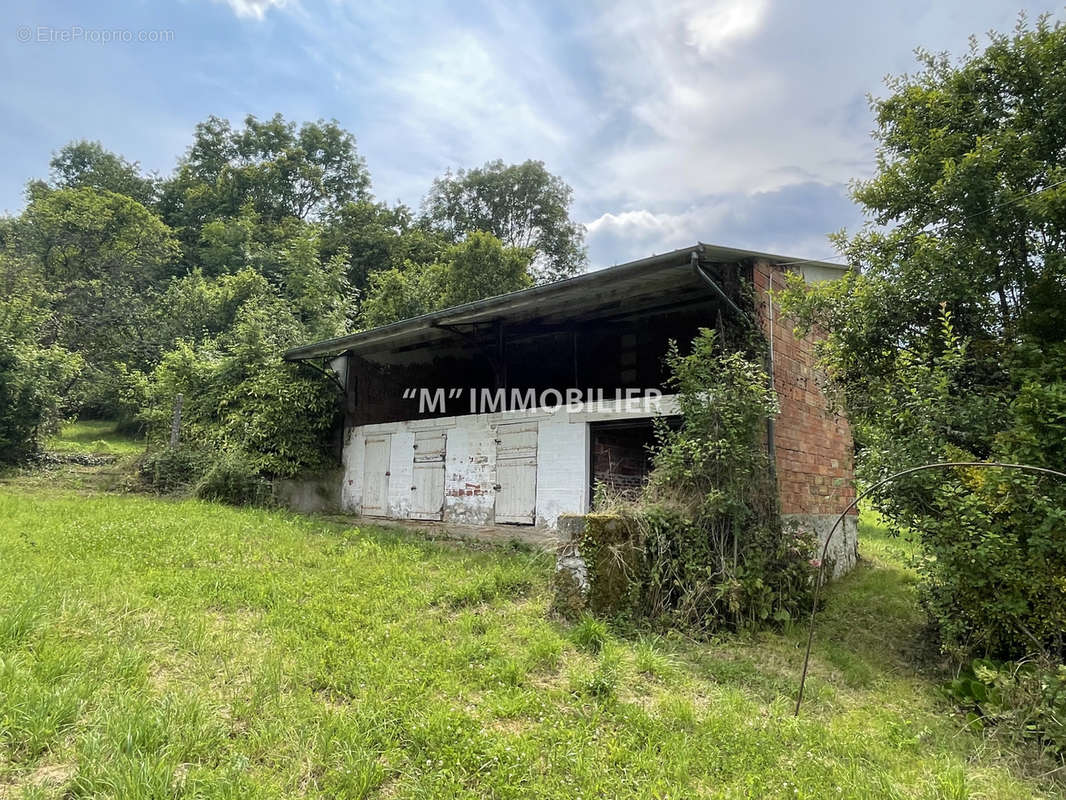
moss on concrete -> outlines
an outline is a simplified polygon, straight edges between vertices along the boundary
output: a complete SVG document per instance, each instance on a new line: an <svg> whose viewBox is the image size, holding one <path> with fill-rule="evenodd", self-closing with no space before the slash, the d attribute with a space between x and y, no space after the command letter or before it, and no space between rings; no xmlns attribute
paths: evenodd
<svg viewBox="0 0 1066 800"><path fill-rule="evenodd" d="M629 607L634 586L634 577L640 570L640 554L637 524L634 519L616 514L593 513L588 515L560 518L560 530L566 534L568 541L560 551L556 581L556 610L567 616L575 616L585 611L605 616L613 616L623 612Z"/></svg>

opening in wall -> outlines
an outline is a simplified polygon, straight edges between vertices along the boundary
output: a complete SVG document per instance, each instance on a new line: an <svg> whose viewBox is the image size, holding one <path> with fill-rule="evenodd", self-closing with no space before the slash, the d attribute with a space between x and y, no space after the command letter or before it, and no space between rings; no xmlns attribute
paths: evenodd
<svg viewBox="0 0 1066 800"><path fill-rule="evenodd" d="M596 495L601 492L626 499L635 499L646 483L652 467L652 451L657 442L651 417L646 419L590 423L590 509L595 510Z"/></svg>

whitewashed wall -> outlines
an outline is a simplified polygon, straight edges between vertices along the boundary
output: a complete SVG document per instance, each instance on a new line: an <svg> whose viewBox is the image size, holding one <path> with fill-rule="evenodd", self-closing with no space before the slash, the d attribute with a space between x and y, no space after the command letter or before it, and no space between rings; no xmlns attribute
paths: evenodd
<svg viewBox="0 0 1066 800"><path fill-rule="evenodd" d="M676 399L668 395L656 401L630 403L607 401L571 411L567 408L492 413L359 426L348 429L344 452L344 472L341 495L343 511L361 514L365 440L368 435L391 433L387 516L396 519L407 519L410 513L415 430L442 430L447 433L444 521L463 524L494 525L496 469L496 426L525 419L538 421L537 448L536 527L554 530L559 514L587 512L589 500L589 422L642 418L676 413Z"/></svg>

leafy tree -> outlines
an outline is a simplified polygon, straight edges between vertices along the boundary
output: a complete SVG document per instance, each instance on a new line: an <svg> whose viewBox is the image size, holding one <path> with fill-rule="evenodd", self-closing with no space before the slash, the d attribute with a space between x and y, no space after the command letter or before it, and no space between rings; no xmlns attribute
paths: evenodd
<svg viewBox="0 0 1066 800"><path fill-rule="evenodd" d="M13 268L8 256L0 256L0 274L8 291L0 299L0 464L13 464L23 460L38 449L42 435L51 431L64 413L70 410L71 396L69 391L81 368L81 357L57 346L47 346L40 344L42 329L49 316L46 296L30 282L24 282L25 274ZM18 292L9 291L17 286Z"/></svg>
<svg viewBox="0 0 1066 800"><path fill-rule="evenodd" d="M567 277L583 270L587 262L583 227L571 220L569 214L573 191L562 179L548 172L542 162L530 160L518 165L506 165L497 159L475 169L448 173L435 181L425 203L424 212L428 220L458 239L477 231L490 232L509 247L528 248L534 252L532 272L537 282L542 283Z"/></svg>
<svg viewBox="0 0 1066 800"><path fill-rule="evenodd" d="M108 191L127 196L150 208L157 198L157 181L152 177L143 175L138 164L104 149L100 143L83 140L68 143L51 160L51 182L54 187L65 189L88 188Z"/></svg>
<svg viewBox="0 0 1066 800"><path fill-rule="evenodd" d="M244 479L255 473L286 476L331 464L332 441L339 405L336 387L309 368L283 361L283 351L299 343L341 335L347 328L347 316L353 305L346 284L346 254L342 251L325 261L319 256L319 226L301 222L276 257L278 280L271 280L247 266L236 274L207 277L200 269L171 283L161 304L161 326L172 343L148 379L144 417L156 443L165 442L175 395L184 394L182 446L205 457L153 457L153 479L165 487L178 472L180 480L194 480L207 470L201 489L211 495L222 486L261 490L260 482Z"/></svg>
<svg viewBox="0 0 1066 800"><path fill-rule="evenodd" d="M331 464L330 446L339 408L335 387L310 370L282 360L283 351L310 338L288 302L270 288L265 293L254 293L237 308L233 325L216 336L207 336L197 342L180 340L174 349L165 354L151 376L145 417L155 442L165 442L175 395L184 394L182 447L211 454L201 465L205 468L216 459L237 458L262 474L290 476L309 469L318 469Z"/></svg>
<svg viewBox="0 0 1066 800"><path fill-rule="evenodd" d="M532 280L528 272L531 262L531 249L503 245L500 240L491 234L474 232L462 242L449 248L444 255L444 281L443 302L447 307L515 291L532 286Z"/></svg>
<svg viewBox="0 0 1066 800"><path fill-rule="evenodd" d="M245 303L270 296L273 291L271 284L262 275L250 267L233 274L210 279L199 269L170 283L159 303L158 330L161 342L167 343L167 350L180 341L196 342L217 336L233 326L239 310Z"/></svg>
<svg viewBox="0 0 1066 800"><path fill-rule="evenodd" d="M241 129L233 129L228 121L214 116L196 126L194 141L175 176L164 184L161 207L164 219L180 233L189 261L200 264L201 232L210 221L239 218L249 205L264 225L281 224L285 219L311 220L354 201L369 199L370 178L363 160L357 153L353 136L334 122L305 123L298 128L279 114L265 122L248 115Z"/></svg>
<svg viewBox="0 0 1066 800"><path fill-rule="evenodd" d="M408 262L402 266L377 271L371 274L365 297L360 306L360 320L363 328L371 328L414 317L445 307L442 300L444 279L441 264L421 265Z"/></svg>
<svg viewBox="0 0 1066 800"><path fill-rule="evenodd" d="M361 307L362 322L367 327L374 327L443 308L518 290L533 285L528 272L531 254L528 250L506 247L492 234L475 232L461 242L446 248L439 262L423 266L408 261L403 267L372 272L366 296Z"/></svg>
<svg viewBox="0 0 1066 800"><path fill-rule="evenodd" d="M154 303L159 288L173 271L178 249L169 229L149 210L129 197L105 190L86 188L50 190L38 187L16 227L13 245L19 256L50 294L51 315L43 331L44 341L81 354L86 364L85 381L98 390L87 401L104 414L115 390L110 381L120 363L134 369L147 369L159 355L152 336Z"/></svg>
<svg viewBox="0 0 1066 800"><path fill-rule="evenodd" d="M862 268L838 282L807 293L795 285L786 300L805 323L822 325L828 333L821 350L831 386L849 413L860 449L859 468L868 480L922 461L950 458L1019 460L1062 468L1066 431L1066 191L1066 70L1066 27L1042 19L1032 28L1022 21L1012 35L993 34L984 51L975 42L959 62L921 53L921 71L889 80L890 96L872 103L877 117L878 171L872 179L857 184L853 193L871 220L857 235L836 237L848 260ZM899 485L880 505L892 521L917 530L936 558L925 561L924 599L951 647L1020 655L1036 643L1066 654L1062 640L1061 577L1066 566L1066 530L1060 510L1066 494L1058 487L1018 478L923 473Z"/></svg>
<svg viewBox="0 0 1066 800"><path fill-rule="evenodd" d="M444 249L451 243L446 235L413 218L411 211L402 204L392 207L367 200L348 203L330 215L322 233L322 253L325 258L330 258L342 250L348 253L347 277L353 289L360 292L367 287L371 274L378 270L403 267L405 263L420 265L432 263L439 260Z"/></svg>
<svg viewBox="0 0 1066 800"><path fill-rule="evenodd" d="M283 290L292 310L309 339L321 339L339 335L347 330L349 314L354 313L354 297L350 291L347 276L347 251L341 250L324 262L319 254L320 238L317 228L306 227L289 241L281 252L279 259L283 276Z"/></svg>

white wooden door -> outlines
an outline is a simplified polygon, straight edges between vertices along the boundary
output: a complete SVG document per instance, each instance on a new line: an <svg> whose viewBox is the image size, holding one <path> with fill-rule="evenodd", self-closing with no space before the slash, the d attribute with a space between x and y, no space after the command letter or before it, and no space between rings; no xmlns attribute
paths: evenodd
<svg viewBox="0 0 1066 800"><path fill-rule="evenodd" d="M443 520L445 479L446 433L439 431L415 432L412 495L410 515L413 519L433 520Z"/></svg>
<svg viewBox="0 0 1066 800"><path fill-rule="evenodd" d="M387 516L388 502L389 469L391 446L391 435L367 437L365 444L362 496L362 514L369 516Z"/></svg>
<svg viewBox="0 0 1066 800"><path fill-rule="evenodd" d="M500 523L533 524L535 520L536 500L537 422L520 422L497 426L496 449L496 471L495 522Z"/></svg>

